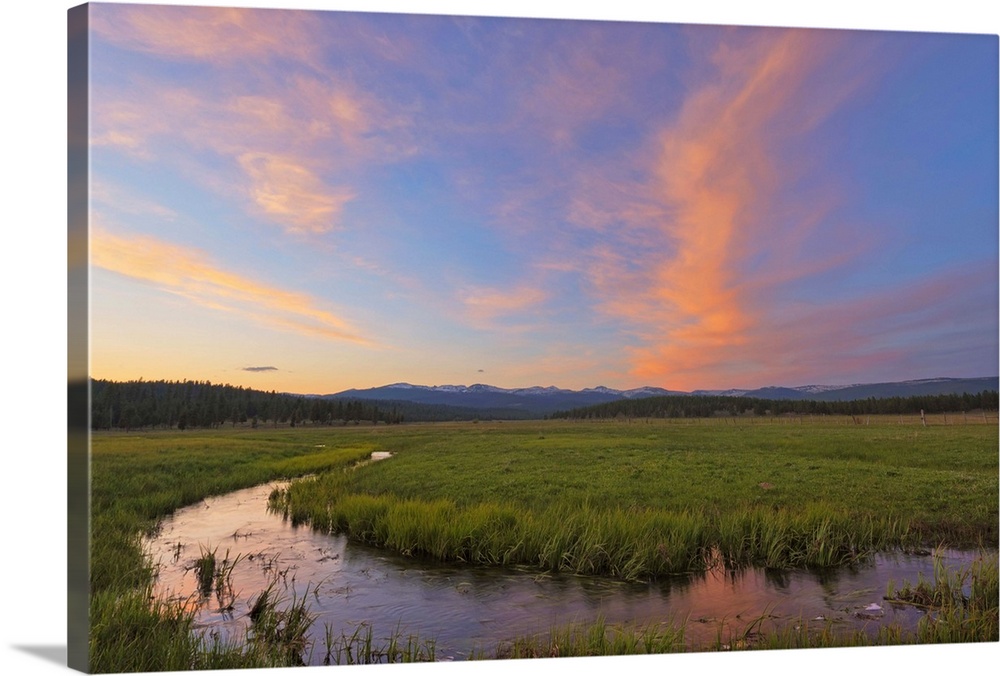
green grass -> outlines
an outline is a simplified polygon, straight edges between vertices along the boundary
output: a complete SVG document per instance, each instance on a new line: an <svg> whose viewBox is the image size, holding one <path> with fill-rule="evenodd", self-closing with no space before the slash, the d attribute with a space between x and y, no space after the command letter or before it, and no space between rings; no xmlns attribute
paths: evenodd
<svg viewBox="0 0 1000 676"><path fill-rule="evenodd" d="M499 644L492 653L478 652L472 655L471 659L506 659L629 655L674 653L686 651L683 624L669 622L658 625L608 625L602 617L590 624L555 627L543 636L524 636Z"/></svg>
<svg viewBox="0 0 1000 676"><path fill-rule="evenodd" d="M204 498L280 478L320 474L297 483L275 500L293 521L337 531L411 555L491 565L527 562L542 569L567 570L632 579L694 569L716 556L730 564L775 566L836 565L868 551L905 545L997 546L997 426L989 425L913 426L873 417L870 426L831 421L796 424L736 424L714 421L466 423L380 427L313 428L94 434L92 443L91 596L90 671L105 673L295 665L308 647L294 640L263 640L264 630L229 644L192 632L191 616L176 606L150 599L154 570L141 551L142 536L155 530L161 517ZM392 637L379 644L364 634L329 638L331 662L426 660L434 643ZM604 628L613 651L673 645L675 630L660 638L649 628ZM967 637L990 634L989 610L958 617L956 607L938 609L935 615L964 623ZM346 473L340 471L375 451L393 451L393 458ZM228 561L217 559L204 583L223 588ZM926 641L964 635L940 622L927 628ZM596 630L585 629L586 640L565 634L558 645L598 643ZM292 620L301 627L310 616L299 598L302 613ZM523 653L544 653L547 647L523 645Z"/></svg>
<svg viewBox="0 0 1000 676"><path fill-rule="evenodd" d="M376 639L371 625L362 622L350 635L343 631L338 637L328 627L325 640L326 652L322 663L326 665L431 662L435 661L435 645L433 640L420 640L417 636L409 635L404 638L398 629L383 640Z"/></svg>
<svg viewBox="0 0 1000 676"><path fill-rule="evenodd" d="M92 438L91 601L90 671L106 673L286 665L297 663L283 647L265 641L249 652L244 642L226 645L204 639L191 632L191 616L180 609L162 602L149 603L154 570L141 548L142 535L154 531L159 520L176 509L215 494L220 494L272 480L346 466L370 456L369 446L345 444L316 449L330 438L330 433L316 429L292 432L288 430L129 434L94 434ZM235 563L226 557L220 562L212 551L202 553L199 563L199 584L206 595L215 584L217 593L225 593L226 575Z"/></svg>
<svg viewBox="0 0 1000 676"><path fill-rule="evenodd" d="M438 425L400 428L376 437L395 457L348 474L329 474L296 483L272 503L294 520L413 556L481 564L528 564L541 568L635 579L694 570L720 555L728 565L760 565L779 568L840 565L875 551L945 542L955 547L997 543L997 428L992 425L904 427L889 417L864 426L825 421L810 424L726 425L713 421L659 421L623 423L548 422Z"/></svg>
<svg viewBox="0 0 1000 676"><path fill-rule="evenodd" d="M1000 571L997 554L980 556L968 566L953 570L944 566L940 557L935 559L933 578L929 580L919 579L914 583L905 580L899 590L891 585L885 598L891 602L915 605L927 611L918 628L920 643L951 643L1000 640Z"/></svg>

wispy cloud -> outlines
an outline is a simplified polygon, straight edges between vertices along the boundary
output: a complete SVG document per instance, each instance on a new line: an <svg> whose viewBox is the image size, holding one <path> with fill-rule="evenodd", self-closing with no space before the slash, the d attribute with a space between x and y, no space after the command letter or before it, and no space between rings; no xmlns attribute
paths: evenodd
<svg viewBox="0 0 1000 676"><path fill-rule="evenodd" d="M171 60L211 60L238 61L277 57L289 57L299 61L314 62L310 46L315 44L315 27L305 12L217 7L127 6L98 6L91 8L91 29L102 38L119 46Z"/></svg>
<svg viewBox="0 0 1000 676"><path fill-rule="evenodd" d="M519 101L516 113L517 129L523 129L525 124L532 125L535 135L562 149L573 148L579 133L586 125L603 117L609 110L626 102L625 87L631 80L632 72L642 62L628 61L628 57L634 55L630 45L619 40L617 44L609 44L606 32L595 26L570 39L559 40L548 45L538 62L525 63L517 72L517 77L531 76L531 84Z"/></svg>
<svg viewBox="0 0 1000 676"><path fill-rule="evenodd" d="M288 232L319 234L333 229L345 204L354 197L354 193L345 188L335 188L324 184L316 174L292 159L261 153L244 153L236 159L250 180L249 193L258 210L266 217L281 224Z"/></svg>
<svg viewBox="0 0 1000 676"><path fill-rule="evenodd" d="M466 350L506 354L488 372L559 375L678 388L789 383L889 364L931 363L942 323L972 327L947 298L957 279L947 266L976 254L977 224L955 217L964 239L937 256L927 234L951 202L995 222L995 199L984 207L989 186L959 193L940 186L946 173L960 184L982 172L987 125L944 122L961 109L979 110L964 94L996 79L947 38L911 53L917 39L829 31L576 23L119 5L94 9L91 133L95 171L91 215L115 219L113 231L97 231L94 259L109 270L262 325L341 340L371 342L346 316L396 332L397 356L426 353L430 338ZM269 263L273 281L286 264L311 277L336 304L296 292L208 256L209 245ZM963 73L952 107L936 108L932 94L950 73ZM126 223L138 231L197 241L201 249L119 233ZM941 213L921 219L906 192L924 192ZM898 135L882 133L894 115L905 125ZM973 349L972 337L952 337L954 349ZM991 270L964 281L980 290ZM903 101L912 96L928 108L914 113ZM881 252L885 266L868 268Z"/></svg>
<svg viewBox="0 0 1000 676"><path fill-rule="evenodd" d="M157 238L146 236L120 236L96 227L92 232L91 249L91 265L147 283L159 289L185 298L201 306L242 316L259 324L305 335L372 346L374 341L364 336L347 321L330 311L320 307L317 300L307 295L263 284L252 279L217 267L204 252L195 248L176 245Z"/></svg>
<svg viewBox="0 0 1000 676"><path fill-rule="evenodd" d="M987 263L944 271L931 277L838 302L790 305L768 315L768 322L755 325L748 333L741 349L724 352L707 350L703 359L695 351L665 343L638 349L632 355L638 373L670 376L684 382L724 381L739 386L745 377L747 384L805 384L817 382L864 382L908 372L913 377L935 377L949 368L949 355L962 350L987 351L996 338L996 267ZM761 375L769 379L760 383Z"/></svg>
<svg viewBox="0 0 1000 676"><path fill-rule="evenodd" d="M468 317L474 324L481 325L489 324L499 318L510 320L512 316L540 306L548 297L547 292L537 287L521 286L511 290L477 287L468 287L459 294L458 298Z"/></svg>
<svg viewBox="0 0 1000 676"><path fill-rule="evenodd" d="M116 6L111 11L95 11L94 32L101 39L121 47L150 54L168 62L177 59L197 61L205 66L193 77L180 77L170 69L155 72L131 71L111 83L95 79L91 145L143 161L178 166L189 176L194 163L203 174L211 161L216 171L203 182L225 195L244 195L246 211L295 235L317 235L337 229L343 206L357 196L359 181L370 168L410 156L416 151L408 112L382 99L356 82L347 70L337 72L318 65L311 52L328 48L331 39L309 13L221 8L141 7ZM282 58L281 68L257 62Z"/></svg>
<svg viewBox="0 0 1000 676"><path fill-rule="evenodd" d="M257 372L278 371L279 369L273 366L251 366L247 367L243 367L241 370L249 372Z"/></svg>
<svg viewBox="0 0 1000 676"><path fill-rule="evenodd" d="M136 194L115 184L107 182L97 177L91 179L90 189L91 207L98 205L105 207L112 207L117 211L129 214L147 217L154 217L170 221L177 217L176 211L155 201Z"/></svg>
<svg viewBox="0 0 1000 676"><path fill-rule="evenodd" d="M246 210L294 234L320 234L336 228L342 207L357 194L346 182L357 179L360 169L392 161L411 152L406 141L394 137L395 130L405 128L405 121L393 116L371 98L349 86L300 77L287 83L269 85L269 94L220 96L210 92L138 82L127 91L106 92L95 105L93 119L93 145L124 153L143 161L156 161L186 166L192 155L210 153L221 162L222 175L212 178L225 194L244 194Z"/></svg>
<svg viewBox="0 0 1000 676"><path fill-rule="evenodd" d="M823 257L803 258L802 249L817 221L828 215L828 196L823 196L818 211L778 202L781 185L794 179L794 171L784 163L788 139L820 122L843 97L827 95L814 99L809 83L836 47L837 36L793 30L725 41L714 55L712 70L687 95L674 121L655 138L655 146L636 154L635 160L648 165L650 180L625 180L625 168L593 169L572 204L571 221L590 230L615 233L614 240L602 240L588 249L584 268L600 311L627 321L623 329L638 341L632 352L632 375L678 387L703 386L706 372L742 373L754 379L767 368L754 359L768 343L769 300L778 286L845 263L860 252L855 247L829 251Z"/></svg>

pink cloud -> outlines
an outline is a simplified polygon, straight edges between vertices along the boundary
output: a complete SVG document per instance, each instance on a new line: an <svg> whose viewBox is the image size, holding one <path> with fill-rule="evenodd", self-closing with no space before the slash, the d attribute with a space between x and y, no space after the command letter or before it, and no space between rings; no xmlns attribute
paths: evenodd
<svg viewBox="0 0 1000 676"><path fill-rule="evenodd" d="M227 194L246 194L248 211L272 221L290 233L324 233L334 228L343 207L357 191L336 180L336 176L407 155L405 123L384 110L373 98L348 86L299 77L266 93L221 95L135 82L127 91L103 92L94 107L92 145L122 151L142 161L169 161L188 166L190 154L210 151L230 167L228 172L205 179Z"/></svg>
<svg viewBox="0 0 1000 676"><path fill-rule="evenodd" d="M355 197L352 192L343 188L333 188L325 183L313 172L300 164L293 158L286 158L260 153L244 153L236 159L250 181L249 192L252 200L264 216L280 224L289 232L318 234L332 230L345 204Z"/></svg>
<svg viewBox="0 0 1000 676"><path fill-rule="evenodd" d="M468 287L459 293L459 300L468 318L478 325L490 324L494 320L501 317L509 319L513 315L538 307L547 299L548 294L540 288L528 286L521 286L511 290L503 290L491 288L473 287Z"/></svg>
<svg viewBox="0 0 1000 676"><path fill-rule="evenodd" d="M90 10L91 30L100 37L119 46L173 60L203 60L233 62L283 56L306 62L314 62L311 52L318 36L306 13L291 11L212 7L97 5Z"/></svg>
<svg viewBox="0 0 1000 676"><path fill-rule="evenodd" d="M93 31L102 40L168 61L180 59L201 61L207 66L194 80L176 84L168 78L124 71L110 85L97 76L91 120L91 146L128 155L141 161L177 164L188 174L201 172L201 182L227 194L244 195L247 210L294 234L320 234L335 228L344 205L357 194L358 170L398 160L416 152L408 115L345 77L338 80L319 67L312 52L330 48L331 38L311 13L227 8L198 8L121 5L97 7L93 12ZM206 171L205 153L212 153L224 170ZM283 58L280 70L269 60Z"/></svg>
<svg viewBox="0 0 1000 676"><path fill-rule="evenodd" d="M632 375L639 380L653 379L674 388L705 386L705 378L761 377L775 368L766 358L774 296L782 286L849 263L872 244L869 237L846 241L819 254L807 254L819 227L836 205L835 187L809 196L816 205L779 200L779 191L804 168L799 158L786 152L790 138L814 127L859 86L857 77L821 96L815 96L817 74L828 68L840 38L836 33L791 30L747 33L748 37L728 40L714 53L711 72L701 73L673 122L664 128L652 145L634 154L633 161L649 168L649 181L629 180L626 165L596 168L583 175L569 213L575 225L614 236L586 252L584 269L601 312L623 320L622 332L634 339Z"/></svg>
<svg viewBox="0 0 1000 676"><path fill-rule="evenodd" d="M192 247L182 246L149 236L122 236L113 234L101 228L94 228L91 235L90 258L92 265L151 285L163 291L183 297L201 306L242 316L256 323L305 335L371 346L373 341L363 336L346 320L319 305L318 301L308 295L264 284L253 279L218 267L203 251Z"/></svg>

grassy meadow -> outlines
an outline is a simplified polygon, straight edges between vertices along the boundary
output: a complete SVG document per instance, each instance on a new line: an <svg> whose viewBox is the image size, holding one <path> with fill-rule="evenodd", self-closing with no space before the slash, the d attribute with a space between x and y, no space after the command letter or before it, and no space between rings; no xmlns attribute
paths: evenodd
<svg viewBox="0 0 1000 676"><path fill-rule="evenodd" d="M526 564L548 569L635 579L700 569L718 555L728 564L786 567L838 565L871 551L902 547L995 545L997 540L997 428L990 425L902 426L887 419L866 425L836 423L725 424L720 421L680 421L493 423L417 426L371 434L397 456L359 472L329 474L295 484L274 501L290 518L407 554L484 564Z"/></svg>
<svg viewBox="0 0 1000 676"><path fill-rule="evenodd" d="M157 431L142 433L95 433L92 438L91 670L109 672L296 665L289 641L259 639L260 633L232 646L212 643L191 633L191 617L164 604L149 602L154 572L141 553L141 537L173 510L206 497L280 478L313 475L272 496L273 505L293 519L409 555L486 565L512 564L634 579L695 570L717 562L785 568L842 564L868 552L897 548L997 546L998 523L998 427L994 424L921 425L873 416L865 425L847 419L779 419L485 422L365 426ZM974 631L961 640L996 640L996 599ZM643 634L636 644L670 649L677 639ZM343 472L376 451L391 451L393 458ZM546 652L522 641L515 655ZM786 648L803 639L788 636Z"/></svg>

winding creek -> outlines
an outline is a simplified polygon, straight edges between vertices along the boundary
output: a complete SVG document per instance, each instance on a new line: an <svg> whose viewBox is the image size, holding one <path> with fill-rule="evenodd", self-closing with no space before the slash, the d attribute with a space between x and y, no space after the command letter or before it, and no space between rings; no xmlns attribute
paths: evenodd
<svg viewBox="0 0 1000 676"><path fill-rule="evenodd" d="M551 627L596 620L643 625L687 621L685 640L694 647L736 634L763 615L768 617L762 629L807 621L810 626L877 631L880 624L897 623L907 630L915 627L923 612L882 600L889 583L932 577L935 557L898 554L879 555L863 565L819 572L750 570L735 572L716 571L647 583L629 583L594 577L546 574L534 570L447 566L415 560L347 541L343 536L321 534L303 526L295 527L267 510L267 498L278 482L211 498L180 510L164 520L158 534L144 543L158 570L155 594L181 601L196 610L196 627L226 638L242 637L249 622L247 614L252 599L273 580L286 598L307 598L310 610L317 616L311 631L316 648L304 657L308 663L322 664L327 631L337 638L371 626L376 641L396 632L434 641L436 659L465 659L475 650L493 656L497 645L517 636L546 633ZM233 596L201 595L193 567L203 549L215 550L218 559L238 560L229 577ZM943 551L947 567L960 567L975 558L976 552Z"/></svg>

